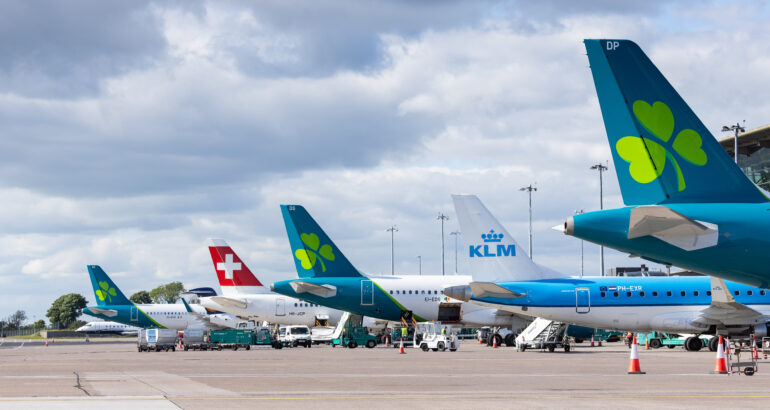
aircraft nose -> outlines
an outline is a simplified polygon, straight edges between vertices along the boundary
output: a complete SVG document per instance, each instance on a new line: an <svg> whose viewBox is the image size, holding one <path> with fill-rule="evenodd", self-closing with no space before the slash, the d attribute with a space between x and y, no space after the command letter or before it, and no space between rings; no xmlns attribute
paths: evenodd
<svg viewBox="0 0 770 410"><path fill-rule="evenodd" d="M444 289L444 294L452 298L466 302L470 300L472 293L469 285L462 285L458 286L454 286L450 287Z"/></svg>

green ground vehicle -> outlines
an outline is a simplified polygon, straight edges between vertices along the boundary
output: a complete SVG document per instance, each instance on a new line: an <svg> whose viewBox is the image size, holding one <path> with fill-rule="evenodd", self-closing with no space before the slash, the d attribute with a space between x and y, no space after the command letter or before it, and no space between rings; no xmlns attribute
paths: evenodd
<svg viewBox="0 0 770 410"><path fill-rule="evenodd" d="M377 344L377 340L375 336L370 334L365 327L359 326L346 326L343 330L341 336L337 338L333 338L329 343L333 347L340 345L350 348L354 348L358 346L365 346L368 348L374 348Z"/></svg>
<svg viewBox="0 0 770 410"><path fill-rule="evenodd" d="M646 345L648 339L651 348L656 349L665 346L672 349L678 346L685 347L686 350L691 351L697 351L705 346L709 346L710 337L701 335L700 338L701 342L693 341L694 337L686 337L676 334L672 334L653 331L648 333L641 333L637 334L637 343L640 345ZM690 349L685 345L689 343Z"/></svg>
<svg viewBox="0 0 770 410"><path fill-rule="evenodd" d="M218 350L225 348L236 350L242 348L249 350L251 345L255 338L254 332L251 330L230 329L226 330L212 330L209 335L210 344Z"/></svg>

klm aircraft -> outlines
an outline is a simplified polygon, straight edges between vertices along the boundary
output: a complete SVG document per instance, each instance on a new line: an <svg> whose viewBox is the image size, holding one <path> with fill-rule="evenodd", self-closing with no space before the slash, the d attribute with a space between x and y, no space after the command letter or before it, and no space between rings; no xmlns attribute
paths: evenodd
<svg viewBox="0 0 770 410"><path fill-rule="evenodd" d="M310 302L361 315L392 321L437 321L477 325L504 326L516 329L523 328L530 319L499 309L492 309L452 299L442 294L445 287L468 284L474 279L469 275L379 276L366 276L356 269L301 205L282 205L281 207L299 279L276 282L271 286L271 290L287 296L306 300ZM516 251L502 243L509 243L508 235L489 233L490 242L485 251L483 246L478 250L489 257L501 244L500 252L508 257L515 257Z"/></svg>
<svg viewBox="0 0 770 410"><path fill-rule="evenodd" d="M198 305L188 308L182 304L135 304L128 299L105 272L102 268L96 265L89 265L88 269L98 306L85 307L83 313L106 320L143 328L154 328L182 330L189 328L225 328L236 327L235 318L224 315L208 315L205 309Z"/></svg>
<svg viewBox="0 0 770 410"><path fill-rule="evenodd" d="M626 207L585 213L569 217L562 228L564 233L656 262L680 267L766 289L770 284L770 203L765 194L745 176L690 108L637 45L627 40L585 40L586 47L619 182Z"/></svg>
<svg viewBox="0 0 770 410"><path fill-rule="evenodd" d="M758 337L768 336L770 326L770 290L703 276L693 277L596 277L555 279L515 282L474 282L466 286L459 286L445 289L445 294L459 300L470 301L477 304L589 327L628 331L659 331L675 333L714 334L733 336L754 334ZM692 337L685 340L685 349L698 351L703 347L701 339ZM708 347L715 351L717 337Z"/></svg>

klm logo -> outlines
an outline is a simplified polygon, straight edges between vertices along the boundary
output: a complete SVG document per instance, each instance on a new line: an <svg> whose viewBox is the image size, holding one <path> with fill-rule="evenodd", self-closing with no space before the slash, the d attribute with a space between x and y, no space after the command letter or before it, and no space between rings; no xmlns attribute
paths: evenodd
<svg viewBox="0 0 770 410"><path fill-rule="evenodd" d="M494 232L494 230L490 230L488 233L480 235L485 244L481 245L469 245L469 255L471 258L478 257L512 257L516 256L514 244L505 245L500 243L505 235L501 233L499 234Z"/></svg>

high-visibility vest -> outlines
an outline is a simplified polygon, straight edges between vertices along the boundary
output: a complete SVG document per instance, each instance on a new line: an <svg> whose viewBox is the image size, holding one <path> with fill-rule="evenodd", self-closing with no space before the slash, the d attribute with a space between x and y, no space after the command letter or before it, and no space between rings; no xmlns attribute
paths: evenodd
<svg viewBox="0 0 770 410"><path fill-rule="evenodd" d="M402 336L404 337L408 335L408 331L407 328L403 327L401 330Z"/></svg>

